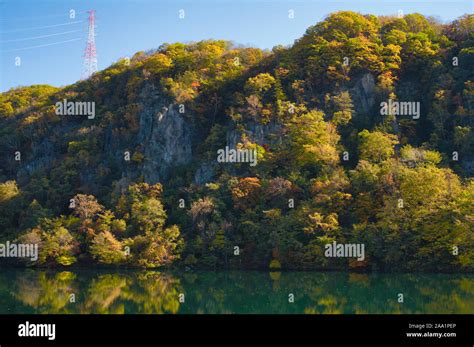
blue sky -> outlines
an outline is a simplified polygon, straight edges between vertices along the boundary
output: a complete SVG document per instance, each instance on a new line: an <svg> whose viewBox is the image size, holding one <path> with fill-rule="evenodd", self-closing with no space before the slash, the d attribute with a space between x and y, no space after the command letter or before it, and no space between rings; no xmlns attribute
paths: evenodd
<svg viewBox="0 0 474 347"><path fill-rule="evenodd" d="M473 13L473 0L467 0L355 0L349 1L327 0L194 0L187 1L171 0L123 0L0 0L0 92L22 85L43 84L62 86L73 83L80 78L87 33L87 10L95 9L97 18L97 32L96 41L99 69L105 68L122 57L131 56L138 51L156 48L165 42L186 42L207 39L226 39L241 44L269 49L278 44L289 45L302 35L308 27L323 19L329 13L340 10L351 10L365 14L387 15L394 14L401 10L406 14L416 12L437 17L443 21L450 21L466 13ZM290 9L294 9L295 17L292 21L287 15ZM76 10L76 19L69 18L70 9ZM185 19L179 19L179 9L185 10ZM19 56L22 65L16 67L15 60Z"/></svg>

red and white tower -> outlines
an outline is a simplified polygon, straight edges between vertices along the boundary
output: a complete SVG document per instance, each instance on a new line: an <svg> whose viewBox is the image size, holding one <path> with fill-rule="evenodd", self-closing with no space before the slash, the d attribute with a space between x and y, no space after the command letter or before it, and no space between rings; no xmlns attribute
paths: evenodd
<svg viewBox="0 0 474 347"><path fill-rule="evenodd" d="M97 60L95 40L95 10L92 10L87 12L89 13L88 37L84 57L84 61L82 79L87 79L92 76L93 73L97 72L98 69L97 64Z"/></svg>

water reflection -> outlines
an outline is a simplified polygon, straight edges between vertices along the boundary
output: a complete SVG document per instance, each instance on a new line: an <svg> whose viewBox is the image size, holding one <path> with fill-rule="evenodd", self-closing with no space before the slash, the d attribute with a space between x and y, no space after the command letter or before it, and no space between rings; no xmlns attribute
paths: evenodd
<svg viewBox="0 0 474 347"><path fill-rule="evenodd" d="M50 271L2 269L0 273L0 313L89 313L112 314L139 313L165 314L186 313L296 313L319 314L370 313L474 313L474 275L416 274L376 274L297 272L246 272L242 271L222 272L169 273L151 271L103 271L80 270L57 272ZM398 303L398 293L403 293L404 303ZM294 303L289 302L289 294L294 294Z"/></svg>

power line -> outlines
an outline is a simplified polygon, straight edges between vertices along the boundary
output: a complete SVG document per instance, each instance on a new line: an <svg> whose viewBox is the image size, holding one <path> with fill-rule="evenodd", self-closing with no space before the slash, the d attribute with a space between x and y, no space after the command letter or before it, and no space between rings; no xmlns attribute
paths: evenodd
<svg viewBox="0 0 474 347"><path fill-rule="evenodd" d="M15 18L15 17L4 19L0 19L0 22L15 21L23 21L27 20L29 21L36 20L40 20L48 18L54 18L65 17L69 17L69 11L66 13L55 15L43 16L31 17L27 17ZM84 14L88 13L84 11L80 11L75 13L78 14Z"/></svg>
<svg viewBox="0 0 474 347"><path fill-rule="evenodd" d="M62 26L71 25L76 24L84 22L82 20L80 21L76 21L65 23L64 23L53 25L39 27L25 28L21 29L13 30L2 32L0 32L0 34L5 34L9 33L20 32L24 31L41 29L57 27Z"/></svg>
<svg viewBox="0 0 474 347"><path fill-rule="evenodd" d="M4 53L11 52L26 50L32 49L45 47L55 45L62 44L81 40L84 38L74 38L76 39L67 40L53 43L40 45L32 46L23 48L0 51L0 53Z"/></svg>
<svg viewBox="0 0 474 347"><path fill-rule="evenodd" d="M10 40L0 41L0 45L2 43L17 42L30 40L43 38L55 36L64 35L71 33L80 32L83 30L71 30L73 31L68 31L64 32L38 36L25 38L20 39L16 39Z"/></svg>

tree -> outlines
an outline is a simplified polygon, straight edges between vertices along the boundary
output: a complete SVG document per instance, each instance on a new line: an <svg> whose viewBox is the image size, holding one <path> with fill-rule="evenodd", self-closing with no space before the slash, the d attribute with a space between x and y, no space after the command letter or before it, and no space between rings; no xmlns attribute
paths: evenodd
<svg viewBox="0 0 474 347"><path fill-rule="evenodd" d="M138 251L135 257L136 264L142 267L153 268L168 265L172 263L176 260L180 259L180 254L183 242L180 233L179 228L175 225L155 232L149 232L144 235L140 235L134 238L131 244L133 248L131 252Z"/></svg>
<svg viewBox="0 0 474 347"><path fill-rule="evenodd" d="M175 225L169 227L165 227L166 220L167 216L160 199L162 192L162 188L161 184L150 185L145 183L134 184L129 186L127 191L123 194L119 200L117 208L123 216L127 226L127 233L131 238L124 240L124 245L130 247L132 257L131 262L136 265L144 267L157 267L169 264L178 259L181 251L182 241L179 228Z"/></svg>
<svg viewBox="0 0 474 347"><path fill-rule="evenodd" d="M142 234L156 230L162 229L165 223L166 218L166 214L163 207L162 203L158 199L154 198L145 198L138 202L134 203L131 207L130 224L129 223L130 228L134 229L136 234Z"/></svg>
<svg viewBox="0 0 474 347"><path fill-rule="evenodd" d="M20 193L19 189L17 185L16 181L8 181L0 184L0 204L6 203L8 201L19 195Z"/></svg>
<svg viewBox="0 0 474 347"><path fill-rule="evenodd" d="M323 113L319 111L314 110L306 113L291 121L289 125L290 141L290 149L292 156L298 163L301 166L309 164L334 165L340 160L336 150L335 146L339 140L339 136L334 126L323 120Z"/></svg>
<svg viewBox="0 0 474 347"><path fill-rule="evenodd" d="M239 209L245 210L253 207L257 204L260 199L260 195L261 183L259 179L255 177L248 177L244 178L241 178L235 186L233 186L231 190L232 194L232 198L234 202L234 206Z"/></svg>
<svg viewBox="0 0 474 347"><path fill-rule="evenodd" d="M15 112L11 102L0 103L0 116L4 117L8 117L12 115Z"/></svg>
<svg viewBox="0 0 474 347"><path fill-rule="evenodd" d="M378 131L370 132L368 130L364 130L359 133L359 158L365 160L376 163L386 160L394 155L394 146L398 143L397 136L390 134L386 134L382 132Z"/></svg>
<svg viewBox="0 0 474 347"><path fill-rule="evenodd" d="M263 97L265 93L269 91L275 84L276 82L275 78L271 75L267 73L262 73L254 77L249 78L246 83L245 88L248 94L254 94Z"/></svg>
<svg viewBox="0 0 474 347"><path fill-rule="evenodd" d="M78 217L83 221L89 220L97 216L99 212L103 211L103 206L98 203L96 198L91 195L77 194L74 198L75 205L74 210L74 214Z"/></svg>
<svg viewBox="0 0 474 347"><path fill-rule="evenodd" d="M27 209L23 212L20 218L20 230L24 230L35 227L39 223L42 218L51 217L51 211L42 207L40 203L35 199L30 203Z"/></svg>
<svg viewBox="0 0 474 347"><path fill-rule="evenodd" d="M431 164L436 165L441 162L441 156L439 152L433 151L417 148L415 148L410 145L406 145L400 149L400 160L406 164L410 166L415 166L423 164Z"/></svg>
<svg viewBox="0 0 474 347"><path fill-rule="evenodd" d="M332 97L332 102L333 116L332 121L336 126L343 125L347 125L351 121L353 112L354 112L352 100L350 95L348 91L344 91Z"/></svg>
<svg viewBox="0 0 474 347"><path fill-rule="evenodd" d="M14 233L18 227L17 216L23 208L25 208L23 199L22 194L15 180L11 180L0 184L0 225L2 225L2 229L0 232L1 237L5 237L11 233Z"/></svg>
<svg viewBox="0 0 474 347"><path fill-rule="evenodd" d="M93 240L90 248L90 252L93 257L100 263L105 264L118 264L122 262L126 257L125 252L121 243L122 242L117 241L113 235L108 231L103 231L95 236Z"/></svg>
<svg viewBox="0 0 474 347"><path fill-rule="evenodd" d="M67 266L74 264L77 260L77 256L79 253L79 243L62 224L61 220L51 220L45 219L39 227L38 229L33 229L32 232L40 234L42 247L40 250L39 259L39 264L53 264L55 263L60 265Z"/></svg>
<svg viewBox="0 0 474 347"><path fill-rule="evenodd" d="M205 197L203 198L198 200L192 203L191 209L190 209L189 213L193 220L193 222L197 222L200 219L214 211L215 205L211 197Z"/></svg>

